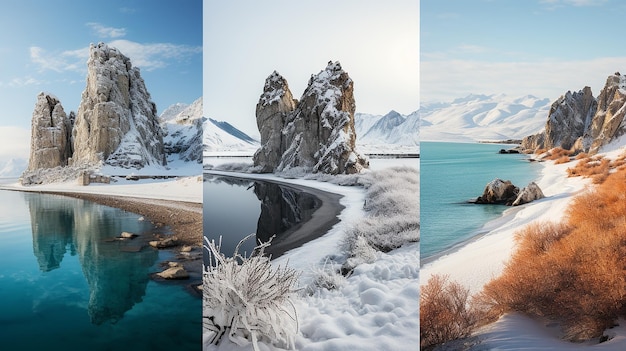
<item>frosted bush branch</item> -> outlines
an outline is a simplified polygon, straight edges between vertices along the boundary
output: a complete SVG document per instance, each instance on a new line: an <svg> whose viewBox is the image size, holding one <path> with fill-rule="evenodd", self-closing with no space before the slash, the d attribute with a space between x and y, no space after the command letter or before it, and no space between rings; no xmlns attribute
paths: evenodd
<svg viewBox="0 0 626 351"><path fill-rule="evenodd" d="M208 251L208 265L205 269L203 287L204 313L204 330L213 334L209 342L217 345L225 334L233 342L241 346L252 341L254 350L258 350L258 342L261 341L281 347L293 348L298 327L296 310L292 302L296 292L295 286L299 276L298 272L286 266L273 268L270 259L262 254L270 242L259 244L250 256L241 255L238 250L243 242L255 235L251 234L239 242L232 257L227 257L221 253L221 238L218 244L205 238L204 248Z"/></svg>
<svg viewBox="0 0 626 351"><path fill-rule="evenodd" d="M387 169L370 172L360 177L359 182L364 185L367 190L364 208L366 216L353 224L347 231L343 243L344 249L348 256L347 261L343 268L344 273L348 272L361 263L371 263L376 259L374 250L378 251L387 252L410 242L416 242L420 240L419 198L419 170L409 167L392 167Z"/></svg>

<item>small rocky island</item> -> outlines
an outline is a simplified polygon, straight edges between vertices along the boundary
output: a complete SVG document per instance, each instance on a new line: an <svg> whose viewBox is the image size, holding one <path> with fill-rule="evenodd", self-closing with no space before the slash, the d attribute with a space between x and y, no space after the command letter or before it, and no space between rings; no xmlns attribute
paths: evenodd
<svg viewBox="0 0 626 351"><path fill-rule="evenodd" d="M482 195L475 200L470 202L477 204L502 204L508 206L516 206L528 203L545 197L542 191L536 183L532 182L525 187L521 189L508 180L503 180L496 178L486 185Z"/></svg>
<svg viewBox="0 0 626 351"><path fill-rule="evenodd" d="M369 161L356 151L356 135L354 125L355 102L353 94L353 81L338 62L331 61L324 70L310 78L307 88L299 101L294 99L285 78L275 71L266 79L263 92L256 107L256 118L261 137L261 147L254 155L254 165L257 171L265 173L297 168L309 172L335 174L348 174L357 173L369 166Z"/></svg>

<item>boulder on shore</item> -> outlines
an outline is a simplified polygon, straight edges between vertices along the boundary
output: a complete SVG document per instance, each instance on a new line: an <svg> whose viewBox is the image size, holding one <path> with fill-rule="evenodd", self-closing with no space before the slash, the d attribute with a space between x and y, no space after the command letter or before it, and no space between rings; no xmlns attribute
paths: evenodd
<svg viewBox="0 0 626 351"><path fill-rule="evenodd" d="M482 195L477 198L473 203L480 204L503 204L509 206L516 206L528 203L545 197L542 191L536 183L532 182L527 186L521 190L510 181L496 178L486 185Z"/></svg>
<svg viewBox="0 0 626 351"><path fill-rule="evenodd" d="M539 187L535 182L531 182L528 186L522 189L519 193L516 199L512 204L512 206L516 206L528 203L538 199L544 198L545 196L542 191Z"/></svg>
<svg viewBox="0 0 626 351"><path fill-rule="evenodd" d="M512 182L508 180L505 181L497 178L490 182L486 185L482 195L476 199L475 203L480 204L505 204L510 205L517 197L519 192L519 188L512 184Z"/></svg>

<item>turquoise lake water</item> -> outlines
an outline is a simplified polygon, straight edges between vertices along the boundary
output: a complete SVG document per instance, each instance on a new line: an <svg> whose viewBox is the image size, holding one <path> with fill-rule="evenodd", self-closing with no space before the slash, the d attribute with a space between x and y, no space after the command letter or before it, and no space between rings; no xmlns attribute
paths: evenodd
<svg viewBox="0 0 626 351"><path fill-rule="evenodd" d="M201 299L193 296L180 285L164 284L151 281L148 274L161 270L159 263L171 254L145 247L136 253L137 239L125 242L110 240L124 231L146 234L153 229L147 221L140 221L138 215L81 200L57 196L5 191L0 190L0 343L3 350L201 350Z"/></svg>
<svg viewBox="0 0 626 351"><path fill-rule="evenodd" d="M486 184L496 178L512 181L518 187L525 187L529 182L538 180L541 164L528 162L528 155L510 154L498 154L499 149L510 149L512 145L431 142L421 142L421 176L420 180L421 190L421 258L427 259L467 240L478 234L481 227L489 221L498 218L508 207L501 205L482 205L470 204L466 202L481 195Z"/></svg>

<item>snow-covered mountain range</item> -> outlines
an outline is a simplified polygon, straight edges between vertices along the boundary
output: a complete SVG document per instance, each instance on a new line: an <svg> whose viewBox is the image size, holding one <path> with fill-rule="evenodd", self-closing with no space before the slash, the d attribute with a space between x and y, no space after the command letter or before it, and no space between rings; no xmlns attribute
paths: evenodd
<svg viewBox="0 0 626 351"><path fill-rule="evenodd" d="M168 164L178 159L185 161L202 162L202 145L201 147L202 137L203 111L202 96L190 105L179 103L173 105L164 110L160 117L160 125L164 132L163 142L166 153L168 156Z"/></svg>
<svg viewBox="0 0 626 351"><path fill-rule="evenodd" d="M415 111L405 116L393 110L384 115L375 115L363 113L355 113L355 128L357 136L357 145L359 150L367 154L394 153L419 153L419 144L420 128L419 111Z"/></svg>
<svg viewBox="0 0 626 351"><path fill-rule="evenodd" d="M28 164L28 160L21 158L12 158L5 163L0 165L0 178L8 178L19 177L26 168Z"/></svg>
<svg viewBox="0 0 626 351"><path fill-rule="evenodd" d="M363 113L355 113L355 131L357 135L357 146L359 151L365 153L419 153L419 111L415 111L407 115L402 115L395 111L391 111L385 115L378 115ZM249 136L232 125L226 122L218 121L210 118L204 122L204 156L211 156L244 155L251 156L260 146L259 141Z"/></svg>
<svg viewBox="0 0 626 351"><path fill-rule="evenodd" d="M260 142L235 127L228 122L220 121L210 118L203 122L203 156L252 156L256 150L260 147Z"/></svg>
<svg viewBox="0 0 626 351"><path fill-rule="evenodd" d="M543 99L530 95L519 97L511 97L503 94L495 95L476 95L472 94L446 103L439 102L422 104L420 111L421 118L420 141L491 141L513 139L521 139L526 136L536 133L543 128L552 103L547 98Z"/></svg>

